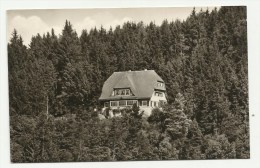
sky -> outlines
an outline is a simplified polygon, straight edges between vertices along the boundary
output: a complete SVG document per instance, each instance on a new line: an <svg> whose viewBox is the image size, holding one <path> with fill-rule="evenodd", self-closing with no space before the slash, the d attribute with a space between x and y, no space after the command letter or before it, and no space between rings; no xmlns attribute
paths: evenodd
<svg viewBox="0 0 260 168"><path fill-rule="evenodd" d="M22 36L25 46L29 44L32 36L34 36L38 33L42 35L47 32L50 32L52 28L55 30L55 34L60 35L65 23L65 20L69 20L79 36L84 28L88 30L88 31L92 28L96 27L99 29L102 25L105 29L114 28L118 25L122 25L124 22L129 21L137 22L142 21L146 24L149 24L152 20L155 24L160 25L165 18L169 21L173 21L177 19L181 20L185 20L191 13L194 7L182 7L160 8L156 8L107 8L85 9L49 9L11 10L7 11L7 41L10 42L11 35L14 29ZM195 9L198 13L201 9L204 11L208 8L210 12L216 7L196 7Z"/></svg>

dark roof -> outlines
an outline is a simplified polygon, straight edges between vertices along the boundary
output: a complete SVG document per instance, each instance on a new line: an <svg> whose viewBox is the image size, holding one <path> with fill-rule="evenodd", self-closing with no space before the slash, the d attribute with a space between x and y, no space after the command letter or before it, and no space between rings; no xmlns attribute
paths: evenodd
<svg viewBox="0 0 260 168"><path fill-rule="evenodd" d="M123 99L123 96L112 96L113 89L120 88L130 88L134 96L125 96L125 98L129 99L131 98L136 99L145 98L149 98L152 96L154 89L165 90L165 87L163 87L157 86L157 81L159 81L163 82L162 78L153 70L145 70L143 71L133 71L115 72L106 80L104 84L102 89L102 93L99 99L101 100L114 99Z"/></svg>

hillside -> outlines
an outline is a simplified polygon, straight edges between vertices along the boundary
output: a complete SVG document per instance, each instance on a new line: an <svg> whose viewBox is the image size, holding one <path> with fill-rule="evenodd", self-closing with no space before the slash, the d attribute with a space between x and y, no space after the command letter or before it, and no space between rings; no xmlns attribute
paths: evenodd
<svg viewBox="0 0 260 168"><path fill-rule="evenodd" d="M246 7L223 7L210 11L192 11L189 17L183 21L165 21L159 26L153 23L146 25L141 22L126 22L122 27L118 26L114 29L94 28L90 30L83 30L79 36L67 20L61 35L56 35L53 29L42 36L38 34L33 37L29 46L25 46L19 33L15 29L8 46L9 90L10 112L11 155L13 162L82 161L123 160L157 160L180 159L208 159L249 158L248 89L247 32ZM99 120L93 108L99 107L98 101L104 81L115 71L154 69L166 83L169 104L163 111L155 110L154 114L147 120L126 112L125 117L103 120ZM59 119L66 116L67 120ZM70 118L72 113L76 118Z"/></svg>

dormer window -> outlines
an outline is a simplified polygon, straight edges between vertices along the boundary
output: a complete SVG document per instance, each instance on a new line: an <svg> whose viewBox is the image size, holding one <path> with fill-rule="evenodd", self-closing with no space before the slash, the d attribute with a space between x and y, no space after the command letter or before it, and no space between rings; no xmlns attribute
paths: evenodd
<svg viewBox="0 0 260 168"><path fill-rule="evenodd" d="M115 89L114 92L115 93L114 96L130 96L131 94L131 93L130 89Z"/></svg>
<svg viewBox="0 0 260 168"><path fill-rule="evenodd" d="M157 81L157 87L163 87L164 85L164 83L160 81Z"/></svg>

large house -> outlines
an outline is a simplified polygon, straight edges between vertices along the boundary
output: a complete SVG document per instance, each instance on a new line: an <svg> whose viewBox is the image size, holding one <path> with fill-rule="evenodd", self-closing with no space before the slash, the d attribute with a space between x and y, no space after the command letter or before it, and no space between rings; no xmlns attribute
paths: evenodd
<svg viewBox="0 0 260 168"><path fill-rule="evenodd" d="M143 110L145 114L149 116L151 114L151 110L156 107L160 107L163 104L167 102L166 95L166 91L165 84L161 77L153 70L144 70L142 71L134 71L114 72L105 82L102 89L102 93L99 100L105 107L109 107L112 109L117 109L124 108L128 106L132 106L135 102L140 108L140 110Z"/></svg>

